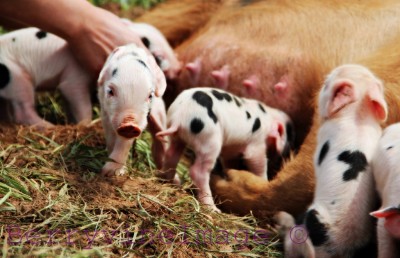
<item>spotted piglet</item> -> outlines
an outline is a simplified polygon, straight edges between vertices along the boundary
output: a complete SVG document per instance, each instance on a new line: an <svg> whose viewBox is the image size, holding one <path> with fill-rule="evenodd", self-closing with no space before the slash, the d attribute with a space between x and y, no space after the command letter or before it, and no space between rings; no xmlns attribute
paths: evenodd
<svg viewBox="0 0 400 258"><path fill-rule="evenodd" d="M350 257L359 249L364 247L372 237L373 227L373 220L368 214L376 205L373 183L373 176L369 165L382 132L380 124L387 118L387 105L384 99L383 87L382 82L363 66L350 64L340 66L333 70L327 78L319 96L319 109L321 124L318 134L318 146L314 158L314 165L316 176L316 186L314 199L306 214L304 222L315 249L316 257Z"/></svg>
<svg viewBox="0 0 400 258"><path fill-rule="evenodd" d="M282 211L275 213L273 220L277 223L275 227L277 229L280 236L283 240L285 258L316 258L314 249L310 239L309 239L305 229L303 225L296 225L295 220L289 213Z"/></svg>
<svg viewBox="0 0 400 258"><path fill-rule="evenodd" d="M219 156L225 161L238 158L242 155L250 171L263 178L267 178L267 169L266 154L267 148L273 148L279 153L283 153L289 146L287 139L287 128L291 128L291 121L285 113L267 106L255 100L240 98L227 92L211 88L194 88L183 91L168 108L167 119L168 129L157 134L158 137L172 136L170 146L167 151L161 177L168 180L174 180L177 184L180 180L175 176L177 164L186 145L193 150L196 156L194 163L190 168L190 175L195 185L198 189L198 197L202 203L208 205L214 210L218 211L214 203L209 185L210 172Z"/></svg>
<svg viewBox="0 0 400 258"><path fill-rule="evenodd" d="M381 209L370 214L379 219L377 228L378 238L378 253L380 258L400 257L400 158L400 123L397 123L390 126L385 129L382 137L379 142L372 164L375 181L377 190L381 198Z"/></svg>
<svg viewBox="0 0 400 258"><path fill-rule="evenodd" d="M164 75L156 63L153 57L149 55L142 49L133 44L119 47L111 53L99 75L98 84L98 96L101 108L101 116L105 134L110 161L105 164L102 170L102 174L107 176L124 174L126 170L124 166L134 139L139 136L146 127L148 123L148 116L150 116L149 122L153 128L152 132L155 133L163 129L165 121L165 108L161 99L153 100L156 97L160 98L163 94L166 87L166 83ZM156 105L153 112L150 113L153 101ZM159 143L155 148L158 146L162 149L164 143ZM159 152L155 149L155 153Z"/></svg>
<svg viewBox="0 0 400 258"><path fill-rule="evenodd" d="M35 110L35 90L44 90L55 89L57 85L59 89L68 102L73 116L76 122L90 122L92 115L89 86L90 78L84 70L76 61L71 54L66 42L62 39L52 34L40 30L36 28L28 28L17 30L0 36L0 96L11 101L13 109L15 123L29 125L34 125L38 127L47 127L52 125L40 117Z"/></svg>
<svg viewBox="0 0 400 258"><path fill-rule="evenodd" d="M162 33L155 27L147 23L143 23L133 22L127 19L122 19L125 24L134 32L141 37L143 43L149 50L153 55L157 63L160 67L168 79L175 79L179 73L181 69L181 62L178 60L174 51Z"/></svg>

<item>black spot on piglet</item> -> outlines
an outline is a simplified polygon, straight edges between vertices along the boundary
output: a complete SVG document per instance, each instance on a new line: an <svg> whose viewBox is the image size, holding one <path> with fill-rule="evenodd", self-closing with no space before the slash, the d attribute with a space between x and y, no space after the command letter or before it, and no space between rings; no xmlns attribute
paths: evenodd
<svg viewBox="0 0 400 258"><path fill-rule="evenodd" d="M223 95L225 100L227 100L229 102L233 101L232 100L232 98L228 93L224 93Z"/></svg>
<svg viewBox="0 0 400 258"><path fill-rule="evenodd" d="M192 98L200 105L206 108L208 113L208 116L215 122L213 123L217 123L218 120L215 114L212 109L213 107L213 101L211 97L205 93L201 91L197 91L193 94Z"/></svg>
<svg viewBox="0 0 400 258"><path fill-rule="evenodd" d="M223 96L222 93L218 92L220 91L212 90L211 92L214 96L216 98L219 100L223 100Z"/></svg>
<svg viewBox="0 0 400 258"><path fill-rule="evenodd" d="M38 39L42 39L46 37L47 36L47 32L40 30L37 32L36 31L36 36Z"/></svg>
<svg viewBox="0 0 400 258"><path fill-rule="evenodd" d="M143 61L139 59L135 59L145 67L148 68L144 61Z"/></svg>
<svg viewBox="0 0 400 258"><path fill-rule="evenodd" d="M148 38L146 37L141 37L141 40L143 44L144 44L146 48L149 48L150 46L150 42Z"/></svg>
<svg viewBox="0 0 400 258"><path fill-rule="evenodd" d="M247 119L250 119L251 118L251 114L247 111L246 112Z"/></svg>
<svg viewBox="0 0 400 258"><path fill-rule="evenodd" d="M193 134L197 134L201 132L204 127L204 123L199 119L198 118L194 118L194 120L193 118L190 124L190 129Z"/></svg>
<svg viewBox="0 0 400 258"><path fill-rule="evenodd" d="M9 70L5 64L0 63L0 89L2 89L6 87L10 81L10 74Z"/></svg>
<svg viewBox="0 0 400 258"><path fill-rule="evenodd" d="M252 133L256 132L261 126L261 122L259 118L256 118L253 125L252 129Z"/></svg>
<svg viewBox="0 0 400 258"><path fill-rule="evenodd" d="M118 69L116 67L112 72L112 76L115 76L117 73Z"/></svg>
<svg viewBox="0 0 400 258"><path fill-rule="evenodd" d="M232 101L232 97L227 93L220 92L216 90L212 90L212 92L211 92L218 100L222 100L224 99L228 101L228 102Z"/></svg>
<svg viewBox="0 0 400 258"><path fill-rule="evenodd" d="M234 100L237 106L240 107L242 106L240 105L242 105L237 97L234 97Z"/></svg>
<svg viewBox="0 0 400 258"><path fill-rule="evenodd" d="M261 103L258 104L258 105L260 109L263 113L266 113L266 111Z"/></svg>
<svg viewBox="0 0 400 258"><path fill-rule="evenodd" d="M327 152L328 153L330 146L329 141L326 141L322 147L319 155L318 161L318 165L322 165L321 164L326 156Z"/></svg>
<svg viewBox="0 0 400 258"><path fill-rule="evenodd" d="M309 235L310 238L314 246L320 246L325 243L328 239L327 230L328 232L326 225L320 222L317 216L319 214L316 210L312 209L313 210L308 211L305 218L305 225L308 231Z"/></svg>
<svg viewBox="0 0 400 258"><path fill-rule="evenodd" d="M343 176L343 180L345 181L349 181L358 177L358 174L366 169L368 164L367 161L365 154L359 151L349 152L351 151L344 151L338 156L338 160L346 163L349 164L350 168L346 171L344 172Z"/></svg>

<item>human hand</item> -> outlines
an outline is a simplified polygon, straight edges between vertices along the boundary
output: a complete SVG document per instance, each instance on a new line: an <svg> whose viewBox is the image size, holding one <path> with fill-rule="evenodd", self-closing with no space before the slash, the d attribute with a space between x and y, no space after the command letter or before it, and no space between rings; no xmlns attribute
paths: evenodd
<svg viewBox="0 0 400 258"><path fill-rule="evenodd" d="M69 34L64 37L66 39L73 54L85 69L95 77L97 77L107 57L116 47L130 43L133 43L146 49L138 35L133 32L123 23L119 17L101 8L96 7L91 9L91 12L95 11L96 12L89 15L81 15L82 19L79 27Z"/></svg>

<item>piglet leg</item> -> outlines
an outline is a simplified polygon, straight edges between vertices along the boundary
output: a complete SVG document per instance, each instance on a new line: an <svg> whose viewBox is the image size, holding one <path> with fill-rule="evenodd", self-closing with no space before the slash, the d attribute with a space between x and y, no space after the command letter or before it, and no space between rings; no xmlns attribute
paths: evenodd
<svg viewBox="0 0 400 258"><path fill-rule="evenodd" d="M152 120L149 120L148 129L152 136L152 144L151 148L152 154L153 159L158 170L162 168L164 156L166 151L166 147L167 143L160 140L155 136L157 132L161 131L159 130L158 130L156 126L153 124Z"/></svg>
<svg viewBox="0 0 400 258"><path fill-rule="evenodd" d="M196 158L194 164L190 168L190 176L194 184L198 189L198 193L197 195L200 202L208 206L214 211L221 212L215 205L210 187L210 175L213 168L218 157L221 148L220 144L222 144L217 137L213 137L217 139L210 139L210 144L208 145L195 144L194 149L195 154L196 152Z"/></svg>
<svg viewBox="0 0 400 258"><path fill-rule="evenodd" d="M254 145L248 146L244 153L244 159L248 168L248 170L252 172L254 174L263 178L268 179L267 172L267 163L266 152L265 154L266 147L265 145L257 144L258 145Z"/></svg>
<svg viewBox="0 0 400 258"><path fill-rule="evenodd" d="M185 148L185 143L180 140L177 138L173 138L164 158L164 162L162 172L158 173L157 176L165 180L173 182L175 184L179 185L180 183L179 177L176 174L176 168L182 154Z"/></svg>
<svg viewBox="0 0 400 258"><path fill-rule="evenodd" d="M89 79L81 75L83 72L75 70L79 68L74 66L73 67L69 66L63 75L62 83L58 86L61 92L65 98L68 103L75 122L82 124L89 124L92 119L92 108L90 96L89 83Z"/></svg>
<svg viewBox="0 0 400 258"><path fill-rule="evenodd" d="M106 113L105 112L103 108L101 111L102 122L104 133L106 139L107 151L109 153L111 153L114 148L115 142L117 136L116 133L113 128L112 125L109 120Z"/></svg>
<svg viewBox="0 0 400 258"><path fill-rule="evenodd" d="M6 90L11 91L6 94L11 97L15 120L16 123L28 125L32 125L38 128L47 128L53 126L52 124L46 121L40 117L37 113L35 109L35 90L30 80L24 76L23 72L19 72L19 68L16 68L12 81Z"/></svg>
<svg viewBox="0 0 400 258"><path fill-rule="evenodd" d="M133 139L126 139L119 136L116 136L115 143L109 157L112 161L108 161L104 166L101 171L102 175L106 176L121 175L125 174L125 161L127 160L129 153L130 148L132 147Z"/></svg>
<svg viewBox="0 0 400 258"><path fill-rule="evenodd" d="M33 103L19 102L13 101L12 103L14 111L15 119L16 122L20 124L26 124L34 126L35 128L42 129L51 127L54 125L51 123L46 121L40 117L38 115L35 110L34 104Z"/></svg>
<svg viewBox="0 0 400 258"><path fill-rule="evenodd" d="M396 240L390 236L384 225L385 221L384 219L380 219L379 218L377 227L378 243L378 258L391 258L400 257L400 255L399 251L400 247L396 246Z"/></svg>
<svg viewBox="0 0 400 258"><path fill-rule="evenodd" d="M148 121L148 129L152 136L152 155L157 168L158 169L162 169L163 161L165 154L167 146L167 141L159 139L156 135L159 132L166 130L166 123L167 125L166 116L166 109L163 101L159 98L154 98L154 102L152 107Z"/></svg>

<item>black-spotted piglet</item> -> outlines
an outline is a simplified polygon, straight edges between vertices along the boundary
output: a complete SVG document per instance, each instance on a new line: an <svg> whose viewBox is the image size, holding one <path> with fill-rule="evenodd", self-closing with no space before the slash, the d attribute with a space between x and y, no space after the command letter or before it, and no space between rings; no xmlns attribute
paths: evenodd
<svg viewBox="0 0 400 258"><path fill-rule="evenodd" d="M36 28L28 28L17 30L0 36L0 96L5 98L11 101L13 109L14 119L16 123L28 125L34 125L38 127L48 127L52 124L39 117L35 109L35 90L46 90L58 88L68 102L73 116L76 122L87 123L91 121L92 115L89 84L90 78L84 69L79 65L70 52L66 41L52 34L40 30Z"/></svg>
<svg viewBox="0 0 400 258"><path fill-rule="evenodd" d="M101 116L105 134L110 161L105 164L102 170L103 175L125 174L125 163L134 139L138 137L147 126L149 115L153 134L163 129L165 125L165 108L161 99L153 100L153 98L162 96L166 87L166 83L164 75L154 60L153 56L147 54L146 51L133 44L119 47L111 53L99 75L98 84L98 96L101 108ZM159 143L156 147L155 154L162 150L163 144ZM151 113L152 104L157 105Z"/></svg>
<svg viewBox="0 0 400 258"><path fill-rule="evenodd" d="M169 107L167 114L167 121L168 129L157 134L158 138L171 135L171 144L167 151L163 168L163 172L160 176L168 180L173 180L176 172L176 166L186 145L194 151L196 158L190 169L190 175L195 185L198 189L198 197L202 203L208 205L214 210L218 211L214 203L209 185L210 173L219 155L224 162L242 156L249 170L263 178L267 178L267 164L266 155L267 147L275 149L281 155L289 145L287 138L287 130L291 128L291 121L285 113L267 106L256 100L241 98L219 89L202 87L189 89L182 92ZM175 182L180 180L175 176Z"/></svg>
<svg viewBox="0 0 400 258"><path fill-rule="evenodd" d="M381 198L381 209L370 214L379 219L377 227L378 243L378 257L383 258L400 257L400 123L397 123L390 126L385 129L382 137L379 142L372 165L377 190Z"/></svg>
<svg viewBox="0 0 400 258"><path fill-rule="evenodd" d="M178 59L174 51L162 33L155 27L147 23L143 23L133 22L127 19L122 19L127 26L134 32L141 37L143 43L149 50L153 55L157 63L160 67L168 79L175 79L178 75L181 69L181 63Z"/></svg>
<svg viewBox="0 0 400 258"><path fill-rule="evenodd" d="M315 248L316 257L351 257L359 249L364 247L371 240L373 229L373 222L369 214L376 204L372 172L370 168L370 163L382 131L380 124L387 118L387 105L384 98L382 82L364 66L348 64L340 66L333 70L327 78L319 96L319 110L321 121L321 126L318 133L318 145L314 158L314 164L316 176L316 186L314 199L306 214L304 223Z"/></svg>
<svg viewBox="0 0 400 258"><path fill-rule="evenodd" d="M306 231L304 225L296 225L294 219L291 215L284 211L280 211L274 215L274 219L277 224L275 227L283 241L284 249L284 258L316 258L315 251Z"/></svg>

